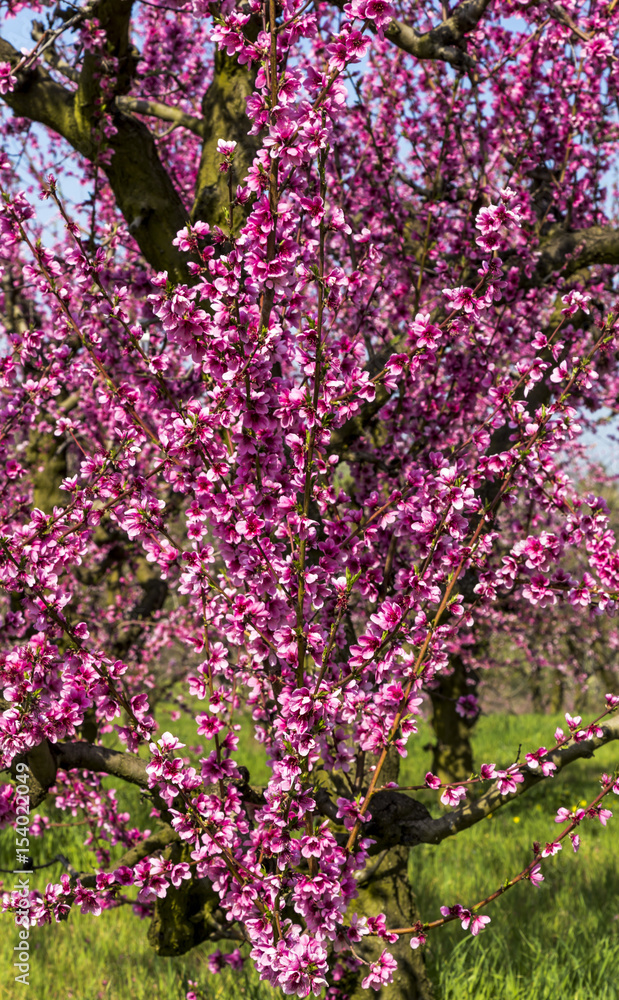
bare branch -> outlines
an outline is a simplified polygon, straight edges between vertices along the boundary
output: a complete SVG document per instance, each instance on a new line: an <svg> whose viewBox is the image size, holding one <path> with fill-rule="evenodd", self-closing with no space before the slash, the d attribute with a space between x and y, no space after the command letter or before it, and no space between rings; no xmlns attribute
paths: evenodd
<svg viewBox="0 0 619 1000"><path fill-rule="evenodd" d="M492 0L465 0L455 8L450 17L434 28L422 34L403 22L394 20L385 28L385 36L399 48L421 60L442 60L458 68L472 65L473 61L466 51L466 34L475 29Z"/></svg>
<svg viewBox="0 0 619 1000"><path fill-rule="evenodd" d="M65 61L58 53L53 43L54 39L51 44L44 45L39 52L50 66L66 78L77 84L79 77L78 70ZM35 43L40 43L45 39L47 34L42 23L35 20L32 25L31 36Z"/></svg>
<svg viewBox="0 0 619 1000"><path fill-rule="evenodd" d="M171 107L160 102L127 96L116 97L115 104L118 109L124 112L131 112L154 117L186 128L202 138L205 132L205 124L203 120L188 114L177 108Z"/></svg>
<svg viewBox="0 0 619 1000"><path fill-rule="evenodd" d="M31 34L36 43L35 49L20 60L19 69L21 70L30 68L34 61L42 56L49 62L48 51L53 50L58 37L66 31L76 26L89 17L93 15L94 3L88 3L72 17L66 19L60 28L53 30L44 28L40 22L33 22L34 29Z"/></svg>
<svg viewBox="0 0 619 1000"><path fill-rule="evenodd" d="M137 756L84 742L72 742L70 743L58 743L52 746L52 751L56 760L57 767L64 770L81 769L113 775L148 790L148 774L146 770L147 762Z"/></svg>

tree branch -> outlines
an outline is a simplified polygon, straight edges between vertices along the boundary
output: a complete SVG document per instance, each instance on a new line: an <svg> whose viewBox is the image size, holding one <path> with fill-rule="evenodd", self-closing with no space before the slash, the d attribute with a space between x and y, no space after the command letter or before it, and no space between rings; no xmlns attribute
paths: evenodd
<svg viewBox="0 0 619 1000"><path fill-rule="evenodd" d="M151 854L161 850L173 843L180 841L180 836L171 826L165 825L127 851L114 865L116 869L123 867L133 867L141 860ZM96 875L78 875L81 885L87 888L94 888L96 884Z"/></svg>
<svg viewBox="0 0 619 1000"><path fill-rule="evenodd" d="M205 124L203 120L188 114L177 108L171 107L160 102L127 96L118 96L115 101L116 107L123 112L131 112L154 117L183 127L203 138L205 131Z"/></svg>
<svg viewBox="0 0 619 1000"><path fill-rule="evenodd" d="M533 770L527 769L524 775L524 781L517 786L516 792L509 795L501 795L496 785L478 799L432 822L431 838L422 842L438 844L444 839L474 825L505 805L524 794L532 787L542 781L551 779L544 776L540 769ZM546 759L556 764L556 775L565 767L580 759L592 757L598 749L610 742L619 739L619 715L616 715L600 727L604 731L602 736L579 742L573 742L548 754Z"/></svg>
<svg viewBox="0 0 619 1000"><path fill-rule="evenodd" d="M596 264L619 264L619 229L595 226L584 230L570 232L560 231L552 234L541 242L539 249L539 259L531 278L525 278L521 284L525 287L535 287L542 283L554 272L560 272L565 278L584 268Z"/></svg>
<svg viewBox="0 0 619 1000"><path fill-rule="evenodd" d="M174 282L190 280L186 255L179 252L172 244L177 232L185 226L188 215L179 195L159 158L154 138L145 124L117 110L112 116L117 133L108 140L114 154L109 164L103 166L118 205L145 259L158 271L166 271ZM3 95L3 100L19 116L41 123L67 140L74 149L90 160L96 160L98 149L92 134L92 121L84 112L84 105L80 106L80 92L71 92L54 80L41 65L28 70L18 72L16 90ZM17 66L22 57L10 43L0 38L0 61L8 61L12 67Z"/></svg>
<svg viewBox="0 0 619 1000"><path fill-rule="evenodd" d="M445 839L473 826L526 792L541 781L547 780L539 769L534 771L526 769L524 773L524 781L518 785L515 793L504 795L500 793L496 784L478 799L435 819L422 812L425 807L404 793L391 790L377 793L373 798L371 808L372 818L363 833L377 840L374 851L398 844L411 847L423 843L438 845ZM573 742L548 754L546 759L555 764L557 773L578 759L593 756L596 750L610 742L619 739L619 714L601 726L604 735L580 742Z"/></svg>
<svg viewBox="0 0 619 1000"><path fill-rule="evenodd" d="M157 788L150 788L148 783L147 762L141 758L131 754L114 750L85 741L50 745L56 768L64 770L81 769L114 776L137 786L151 793L154 804L160 812L160 818L165 821L171 818L166 804L159 794Z"/></svg>
<svg viewBox="0 0 619 1000"><path fill-rule="evenodd" d="M98 4L89 11L89 17L95 13L100 26L105 32L107 50L116 60L116 69L114 77L114 95L127 93L131 86L136 66L135 52L130 41L130 25L131 13L134 0L101 0ZM79 75L77 92L75 96L75 113L81 128L91 128L96 114L97 102L101 97L101 71L105 64L103 53L86 49Z"/></svg>
<svg viewBox="0 0 619 1000"><path fill-rule="evenodd" d="M81 769L113 775L148 790L148 774L146 770L147 762L140 758L131 754L113 750L102 746L97 746L87 742L73 742L69 743L57 743L52 746L52 752L56 760L57 767L64 770Z"/></svg>
<svg viewBox="0 0 619 1000"><path fill-rule="evenodd" d="M44 60L54 69L66 78L75 83L79 81L79 73L77 69L65 61L58 53L53 42L48 40L41 50ZM36 44L44 42L47 34L42 23L35 20L32 24L31 37Z"/></svg>
<svg viewBox="0 0 619 1000"><path fill-rule="evenodd" d="M462 68L472 65L473 61L466 51L466 34L475 29L492 0L465 0L456 7L451 16L436 27L422 34L403 22L394 20L385 28L385 36L399 48L421 60L442 60L457 68Z"/></svg>
<svg viewBox="0 0 619 1000"><path fill-rule="evenodd" d="M84 741L49 744L56 769L68 770L82 769L115 776L151 792L156 802L159 798L157 790L150 787L146 760L132 754L115 750ZM256 805L264 804L262 789L249 785L249 771L244 766L239 767L240 779L233 782L245 802ZM30 750L26 759L34 752Z"/></svg>

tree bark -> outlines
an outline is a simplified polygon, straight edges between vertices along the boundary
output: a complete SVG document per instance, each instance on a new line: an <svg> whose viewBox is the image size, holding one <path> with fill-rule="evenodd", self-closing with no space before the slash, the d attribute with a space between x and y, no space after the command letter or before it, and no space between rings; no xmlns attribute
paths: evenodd
<svg viewBox="0 0 619 1000"><path fill-rule="evenodd" d="M355 949L367 961L375 961L386 947L399 963L392 983L383 987L376 993L371 989L362 989L361 984L365 974L365 965L350 977L344 988L348 993L351 1000L366 1000L370 996L375 996L382 1000L434 1000L434 991L426 970L422 951L411 949L408 935L401 935L395 944L388 944L375 938L366 939ZM387 927L412 926L419 918L415 897L408 876L408 848L399 847L389 850L382 865L383 874L379 871L361 891L353 906L359 914L373 916L381 912L385 914Z"/></svg>
<svg viewBox="0 0 619 1000"><path fill-rule="evenodd" d="M432 770L442 781L451 782L466 780L473 770L473 753L470 737L472 728L476 720L467 719L458 714L456 709L458 697L475 693L475 686L469 683L472 674L465 666L460 656L454 656L450 659L454 671L448 676L441 676L435 689L429 691L433 710L431 722L437 740L432 746L433 757Z"/></svg>
<svg viewBox="0 0 619 1000"><path fill-rule="evenodd" d="M250 123L246 113L246 99L254 92L255 76L246 66L241 66L235 58L217 50L214 57L214 78L202 101L202 109L204 121L204 138L196 188L195 200L191 212L192 221L200 220L229 232L230 222L227 211L230 203L230 183L233 196L238 183L244 179L255 157L258 146L255 136L249 135ZM217 142L221 139L237 142L231 176L220 171L222 157L217 150ZM240 210L237 208L237 222L240 221Z"/></svg>

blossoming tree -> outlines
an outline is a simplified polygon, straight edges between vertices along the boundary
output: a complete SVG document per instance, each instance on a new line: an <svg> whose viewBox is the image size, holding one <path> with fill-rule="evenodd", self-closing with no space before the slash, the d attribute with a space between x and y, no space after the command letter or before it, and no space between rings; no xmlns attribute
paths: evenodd
<svg viewBox="0 0 619 1000"><path fill-rule="evenodd" d="M31 13L32 51L12 45L10 18L0 45L0 88L4 105L0 219L3 337L1 414L0 577L3 597L0 816L14 822L26 779L36 832L45 839L44 799L85 814L99 834L96 874L65 871L27 901L29 922L44 925L76 907L95 914L132 898L160 954L179 954L206 940L232 939L269 982L291 994L432 996L422 957L426 936L451 919L475 935L490 921L491 902L523 879L537 886L553 855L611 816L604 797L619 792L617 776L604 773L585 810L561 811L525 867L471 901L446 899L440 915L419 912L405 872L409 849L456 834L619 735L618 698L611 689L591 722L574 719L518 760L478 764L458 753L453 731L477 713L475 682L489 633L537 610L579 624L613 613L619 589L619 556L605 501L578 488L569 471L600 411L614 412L619 384L613 283L619 256L610 192L618 143L617 0L546 2L326 0L91 0L80 7L2 0L7 15ZM432 699L444 751L418 785L437 792L432 814L397 779L425 695ZM140 787L152 803L153 831L136 830L101 781L105 775ZM172 688L194 720L197 749L157 727L157 707ZM243 760L244 734L252 728L268 759L270 780L257 788ZM19 905L8 890L4 910Z"/></svg>

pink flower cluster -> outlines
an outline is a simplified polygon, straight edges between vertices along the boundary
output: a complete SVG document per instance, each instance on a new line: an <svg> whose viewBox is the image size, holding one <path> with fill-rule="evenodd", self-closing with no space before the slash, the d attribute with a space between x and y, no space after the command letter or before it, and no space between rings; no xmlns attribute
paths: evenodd
<svg viewBox="0 0 619 1000"><path fill-rule="evenodd" d="M480 27L467 29L467 50L441 43L431 58L417 58L433 26L431 11L371 0L330 7L282 0L273 33L263 4L193 2L172 12L145 4L136 13L140 73L127 82L101 25L90 17L58 45L76 73L86 52L99 66L91 161L76 160L85 200L70 207L56 181L69 147L27 134L22 118L6 117L0 160L0 253L3 272L0 395L0 627L0 767L7 769L42 747L59 766L47 795L66 815L88 817L94 875L61 876L29 900L32 924L64 919L73 905L93 915L129 899L141 916L190 880L209 879L223 926L238 930L262 979L289 995L319 994L356 969L366 990L390 983L397 963L387 947L373 962L362 957L365 937L424 945L428 923L394 931L383 913L363 917L357 899L372 860L387 765L406 756L424 706L461 667L468 685L449 698L460 726L472 725L482 711L484 673L497 665L553 672L575 688L596 671L587 635L606 651L619 646L613 619L619 597L619 551L607 501L581 486L595 414L616 411L619 369L615 329L615 273L605 254L591 256L587 233L605 233L613 222L602 194L619 142L608 104L617 98L616 43L619 9L594 0L578 15L582 31L567 44L565 23L539 4L519 5L516 19L490 5ZM174 127L152 132L153 154L184 207L164 246L142 235L159 220L138 212L131 221L114 173L122 99L128 97L140 128L158 114ZM586 727L568 714L552 748L527 749L517 762L483 764L474 776L445 783L428 770L424 781L457 822L481 784L497 805L557 771L564 749L608 738L600 718ZM246 176L237 176L246 150L235 131L206 140L227 196L212 217L196 194L205 121L195 117L213 72L212 48L248 79ZM152 816L183 849L183 862L162 856L100 781L106 769L152 796ZM556 813L568 825L515 880L543 881L539 860L553 856L587 817L605 825L612 814L598 798L586 809ZM32 169L58 219L43 229L36 198L20 174L25 137ZM244 759L249 727L264 753L269 779L256 791ZM193 723L196 743L158 727L163 698ZM440 909L476 936L489 922L482 903ZM15 793L0 785L0 822L15 821ZM0 92L9 101L20 79L0 64ZM212 955L210 969L238 968L244 955ZM402 17L417 25L399 49L391 40ZM44 813L31 826L44 843L52 829ZM472 74L454 72L470 64L486 88L482 103ZM618 708L619 695L609 694L605 715ZM603 776L603 795L619 786Z"/></svg>

